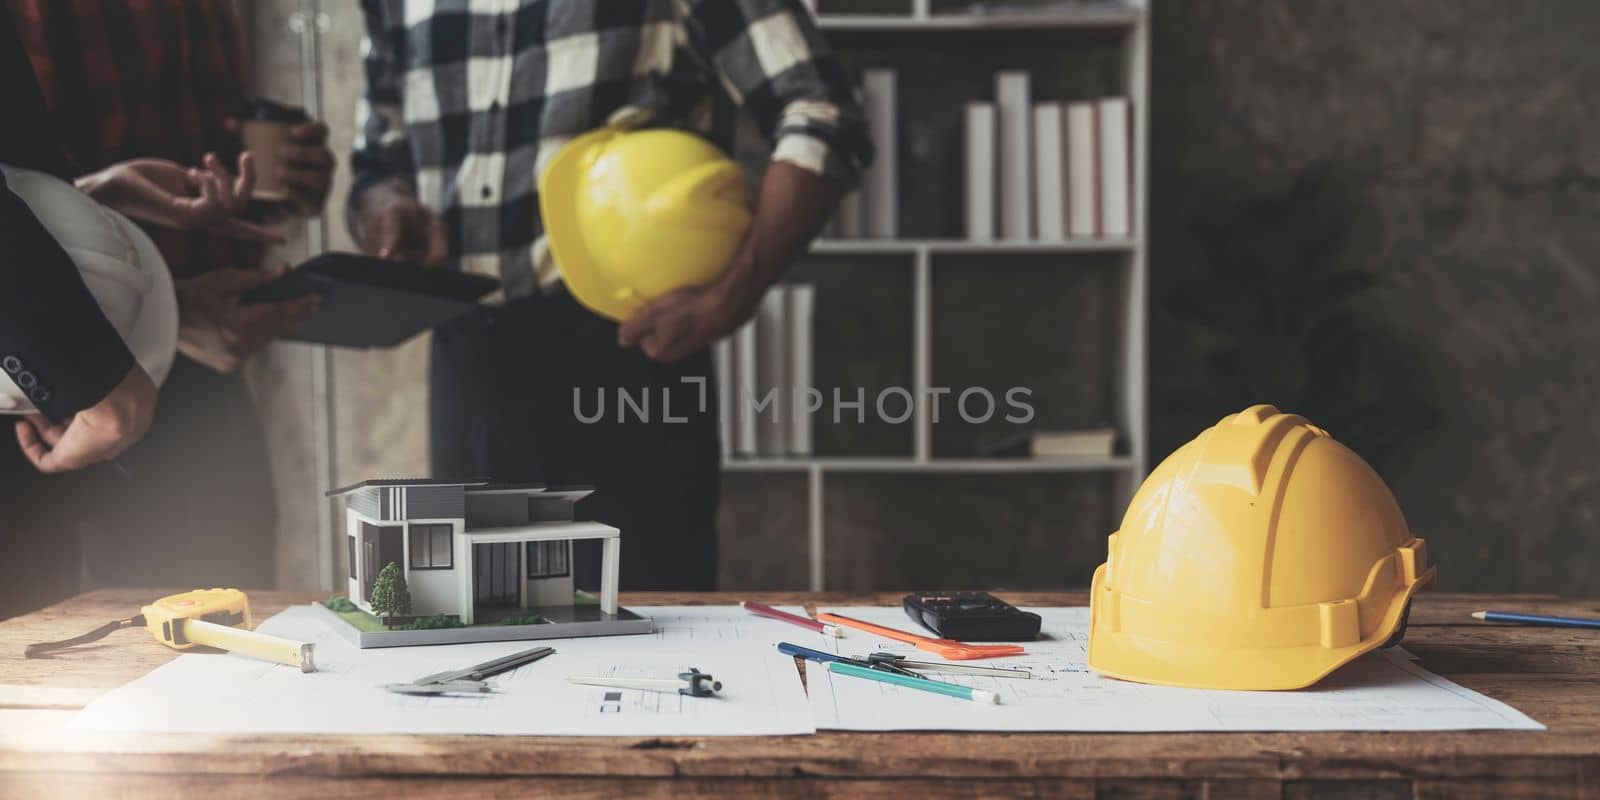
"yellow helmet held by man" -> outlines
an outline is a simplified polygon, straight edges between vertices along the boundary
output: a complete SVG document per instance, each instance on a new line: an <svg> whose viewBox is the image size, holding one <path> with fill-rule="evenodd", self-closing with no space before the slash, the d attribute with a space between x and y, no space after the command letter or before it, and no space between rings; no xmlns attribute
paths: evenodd
<svg viewBox="0 0 1600 800"><path fill-rule="evenodd" d="M1107 560L1093 573L1088 665L1100 674L1138 682L1179 687L1243 690L1283 690L1307 687L1356 657L1400 639L1411 595L1434 578L1423 540L1413 537L1386 483L1356 454L1299 416L1281 413L1271 405L1257 405L1225 418L1165 459L1138 490L1119 530L1109 537Z"/></svg>
<svg viewBox="0 0 1600 800"><path fill-rule="evenodd" d="M558 151L539 180L540 204L552 257L568 289L584 307L614 320L626 320L654 298L675 290L708 284L725 272L752 219L742 168L715 146L695 134L669 129L626 130L610 125L575 138Z"/></svg>

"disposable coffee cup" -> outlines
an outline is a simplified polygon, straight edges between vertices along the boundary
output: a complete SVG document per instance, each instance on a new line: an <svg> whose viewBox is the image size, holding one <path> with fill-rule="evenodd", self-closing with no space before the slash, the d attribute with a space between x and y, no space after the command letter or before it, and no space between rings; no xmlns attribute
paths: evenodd
<svg viewBox="0 0 1600 800"><path fill-rule="evenodd" d="M261 97L252 102L247 118L240 123L244 149L254 154L256 176L252 198L273 203L285 202L288 198L287 190L279 179L280 150L289 142L289 131L293 127L310 121L304 109L283 105Z"/></svg>

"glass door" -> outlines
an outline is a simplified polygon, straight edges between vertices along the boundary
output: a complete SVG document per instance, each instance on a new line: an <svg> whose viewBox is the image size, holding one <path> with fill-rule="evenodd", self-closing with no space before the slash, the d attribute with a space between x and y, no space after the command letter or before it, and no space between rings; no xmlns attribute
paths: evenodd
<svg viewBox="0 0 1600 800"><path fill-rule="evenodd" d="M513 607L520 605L520 548L517 543L487 543L473 545L474 595L476 605L480 607L492 606Z"/></svg>

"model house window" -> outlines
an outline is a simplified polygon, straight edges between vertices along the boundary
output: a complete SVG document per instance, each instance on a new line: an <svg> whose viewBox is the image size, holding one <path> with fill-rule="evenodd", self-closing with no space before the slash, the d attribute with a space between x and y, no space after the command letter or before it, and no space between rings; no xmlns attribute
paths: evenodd
<svg viewBox="0 0 1600 800"><path fill-rule="evenodd" d="M412 569L452 569L452 555L451 540L452 526L448 524L411 524L410 529L410 561Z"/></svg>
<svg viewBox="0 0 1600 800"><path fill-rule="evenodd" d="M349 578L353 580L357 578L357 565L356 554L357 548L355 536L347 536L348 548L348 562Z"/></svg>
<svg viewBox="0 0 1600 800"><path fill-rule="evenodd" d="M538 578L563 577L570 574L569 540L553 540L555 541L528 542L526 546L527 577L531 579Z"/></svg>

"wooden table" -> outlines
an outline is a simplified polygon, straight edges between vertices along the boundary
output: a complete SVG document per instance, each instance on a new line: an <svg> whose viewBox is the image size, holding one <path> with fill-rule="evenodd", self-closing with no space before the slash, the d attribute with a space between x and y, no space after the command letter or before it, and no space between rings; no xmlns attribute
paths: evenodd
<svg viewBox="0 0 1600 800"><path fill-rule="evenodd" d="M45 660L21 659L24 643L65 638L135 611L159 591L99 591L0 624L0 796L53 797L345 797L369 800L404 795L613 797L776 796L902 797L924 795L1058 797L1414 797L1600 796L1600 634L1477 624L1467 613L1484 607L1558 614L1596 614L1597 604L1536 595L1498 596L1423 594L1415 604L1405 645L1431 670L1512 705L1549 726L1549 732L1137 734L825 733L807 737L695 738L572 738L435 736L248 736L87 734L64 729L74 710L99 693L138 677L175 656L140 631L119 632L101 643ZM806 604L897 604L899 595L634 593L623 595L626 605L730 603L743 599ZM252 599L259 618L314 596L304 593L255 592ZM1006 593L1018 605L1077 605L1086 601L1081 594Z"/></svg>

